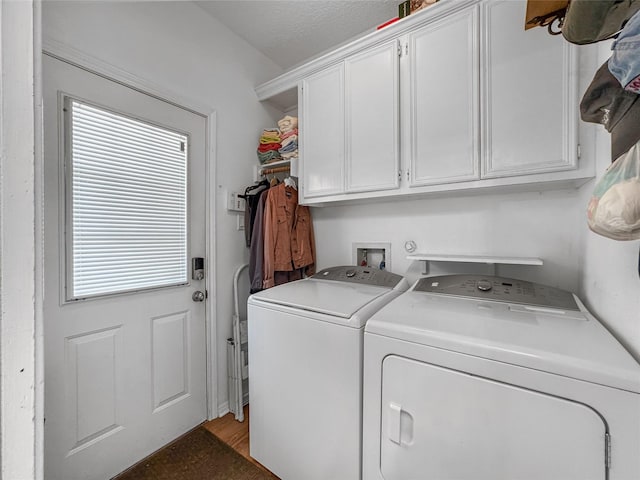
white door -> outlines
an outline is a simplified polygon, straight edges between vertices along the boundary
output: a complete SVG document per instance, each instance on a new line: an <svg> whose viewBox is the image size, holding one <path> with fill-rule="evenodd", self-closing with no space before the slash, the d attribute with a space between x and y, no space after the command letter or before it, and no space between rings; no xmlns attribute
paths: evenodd
<svg viewBox="0 0 640 480"><path fill-rule="evenodd" d="M408 62L405 58L404 69L409 85L404 89L410 93L404 105L408 105L404 118L405 124L410 126L409 161L411 187L478 179L479 150L478 56L478 21L477 6L464 10L408 34Z"/></svg>
<svg viewBox="0 0 640 480"><path fill-rule="evenodd" d="M346 192L374 191L394 189L399 186L399 60L397 39L380 46L366 50L345 60L346 142Z"/></svg>
<svg viewBox="0 0 640 480"><path fill-rule="evenodd" d="M490 178L573 169L577 163L577 141L575 132L577 127L576 82L577 69L575 64L574 47L560 36L551 36L544 28L536 28L525 31L522 25L528 3L523 0L486 2L482 4L483 26L482 47L483 155L482 178Z"/></svg>
<svg viewBox="0 0 640 480"><path fill-rule="evenodd" d="M205 303L192 300L194 291L205 291L205 280L192 280L191 257L205 257L205 168L206 118L44 55L45 207L45 473L47 480L103 479L112 477L206 419Z"/></svg>
<svg viewBox="0 0 640 480"><path fill-rule="evenodd" d="M302 197L305 198L344 193L344 185L345 135L344 126L344 63L339 64L325 69L303 80L302 85L302 119L300 127L300 152L303 169Z"/></svg>

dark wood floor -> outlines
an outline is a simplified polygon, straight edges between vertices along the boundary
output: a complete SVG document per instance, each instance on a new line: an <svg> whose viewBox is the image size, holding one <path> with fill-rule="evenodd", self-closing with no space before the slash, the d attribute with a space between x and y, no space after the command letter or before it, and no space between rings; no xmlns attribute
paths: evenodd
<svg viewBox="0 0 640 480"><path fill-rule="evenodd" d="M249 455L249 406L244 406L244 414L245 420L241 422L236 421L233 414L229 413L222 417L207 422L203 425L207 430L215 435L221 440L230 446L236 451L251 462L271 474L274 480L279 480L276 476Z"/></svg>

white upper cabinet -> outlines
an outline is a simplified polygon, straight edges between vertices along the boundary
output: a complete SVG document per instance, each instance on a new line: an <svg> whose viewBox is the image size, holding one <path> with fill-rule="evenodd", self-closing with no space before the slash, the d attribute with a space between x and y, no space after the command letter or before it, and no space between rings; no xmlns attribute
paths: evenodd
<svg viewBox="0 0 640 480"><path fill-rule="evenodd" d="M551 36L545 28L523 29L526 5L526 0L510 0L482 3L483 29L481 56L482 60L483 138L484 147L482 169L483 178L550 172L575 168L577 160L577 144L575 135L577 116L575 77L569 75L576 70L571 48L561 35Z"/></svg>
<svg viewBox="0 0 640 480"><path fill-rule="evenodd" d="M340 193L344 191L345 126L344 118L344 67L342 63L321 71L303 80L302 85L302 103L299 141L300 149L300 157L304 159L302 192L304 197L310 197Z"/></svg>
<svg viewBox="0 0 640 480"><path fill-rule="evenodd" d="M303 199L343 193L377 191L397 188L399 184L399 84L398 42L394 40L354 55L303 80L300 137L303 178L302 195Z"/></svg>
<svg viewBox="0 0 640 480"><path fill-rule="evenodd" d="M393 189L399 186L399 102L399 86L398 82L399 70L399 42L393 41L345 59L346 142L347 192L356 192Z"/></svg>
<svg viewBox="0 0 640 480"><path fill-rule="evenodd" d="M408 85L409 99L405 103L405 122L411 133L410 141L409 178L410 187L477 179L479 175L479 159L478 124L479 114L478 91L478 10L475 6L458 14L424 26L408 35L408 60L405 65L408 70Z"/></svg>
<svg viewBox="0 0 640 480"><path fill-rule="evenodd" d="M594 176L594 142L585 142L586 156L579 157L579 135L578 110L578 83L580 70L591 73L595 70L595 51L587 47L580 50L580 68L577 48L544 28L524 29L527 0L441 0L428 8L300 66L256 89L260 99L275 99L301 85L300 126L301 203L316 204L415 194L510 187L536 189L553 184L560 188L579 187Z"/></svg>

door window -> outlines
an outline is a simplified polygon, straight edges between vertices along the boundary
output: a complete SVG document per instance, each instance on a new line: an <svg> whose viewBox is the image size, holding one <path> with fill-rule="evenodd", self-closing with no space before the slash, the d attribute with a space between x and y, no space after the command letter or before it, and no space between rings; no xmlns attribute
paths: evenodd
<svg viewBox="0 0 640 480"><path fill-rule="evenodd" d="M77 100L70 97L64 97L66 153L66 300L73 300L187 283L187 183L188 137L184 134Z"/></svg>

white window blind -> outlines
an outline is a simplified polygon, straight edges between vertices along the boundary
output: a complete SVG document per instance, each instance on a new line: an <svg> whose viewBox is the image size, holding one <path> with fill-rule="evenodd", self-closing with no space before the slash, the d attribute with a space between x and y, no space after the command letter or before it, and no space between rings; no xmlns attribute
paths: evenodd
<svg viewBox="0 0 640 480"><path fill-rule="evenodd" d="M68 178L67 191L67 299L76 299L187 283L187 136L179 133L68 98L65 102L69 127L67 165Z"/></svg>

